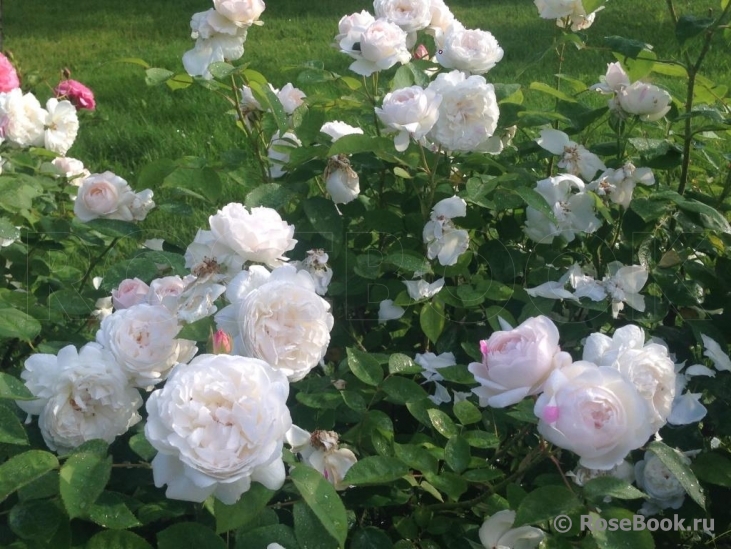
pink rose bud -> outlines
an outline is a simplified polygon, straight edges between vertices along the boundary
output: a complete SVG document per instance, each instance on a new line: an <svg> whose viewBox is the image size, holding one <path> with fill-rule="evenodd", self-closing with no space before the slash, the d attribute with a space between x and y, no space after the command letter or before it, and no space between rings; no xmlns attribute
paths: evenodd
<svg viewBox="0 0 731 549"><path fill-rule="evenodd" d="M429 54L428 50L424 44L419 44L415 50L413 56L416 60L423 59L427 59L429 58Z"/></svg>
<svg viewBox="0 0 731 549"><path fill-rule="evenodd" d="M9 59L0 52L0 92L4 93L20 87L19 79L16 71Z"/></svg>
<svg viewBox="0 0 731 549"><path fill-rule="evenodd" d="M209 338L208 348L212 354L230 354L232 350L232 341L231 336L224 331L220 329L214 333L212 332Z"/></svg>
<svg viewBox="0 0 731 549"><path fill-rule="evenodd" d="M78 109L95 110L95 101L93 92L87 87L76 80L68 79L60 82L54 91L57 98L66 98Z"/></svg>

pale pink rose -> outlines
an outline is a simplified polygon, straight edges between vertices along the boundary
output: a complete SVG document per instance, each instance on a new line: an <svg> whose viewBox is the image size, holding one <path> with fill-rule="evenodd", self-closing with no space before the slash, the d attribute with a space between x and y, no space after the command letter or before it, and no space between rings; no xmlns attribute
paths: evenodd
<svg viewBox="0 0 731 549"><path fill-rule="evenodd" d="M6 56L0 53L0 92L8 92L14 89L19 88L20 84L16 70Z"/></svg>
<svg viewBox="0 0 731 549"><path fill-rule="evenodd" d="M68 79L60 82L54 90L54 92L57 98L66 98L78 109L83 109L93 111L96 106L93 92L83 84L75 80Z"/></svg>
<svg viewBox="0 0 731 549"><path fill-rule="evenodd" d="M147 295L150 289L148 285L137 277L133 279L126 279L122 281L116 289L112 290L112 302L115 310L126 309L133 306L147 301Z"/></svg>

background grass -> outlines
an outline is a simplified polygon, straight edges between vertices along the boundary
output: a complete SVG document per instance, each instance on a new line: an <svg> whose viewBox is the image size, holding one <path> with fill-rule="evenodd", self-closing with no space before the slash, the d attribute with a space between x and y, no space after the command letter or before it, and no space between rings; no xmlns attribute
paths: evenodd
<svg viewBox="0 0 731 549"><path fill-rule="evenodd" d="M140 58L152 65L183 73L181 55L193 46L188 23L192 14L212 7L209 0L77 0L72 7L63 0L5 0L5 49L11 51L22 72L39 77L34 90L41 98L49 97L64 67L94 90L98 105L97 114L83 121L79 138L68 154L82 160L93 171L112 170L130 181L133 186L142 166L153 160L189 155L216 158L222 151L244 146L231 118L226 116L227 102L208 91L197 87L172 92L165 86L147 87L142 67L118 62L122 58ZM270 0L263 16L264 26L250 29L243 59L279 87L297 76L286 68L315 58L324 61L326 68L346 74L349 58L330 47L340 16L364 9L372 11L372 3L362 0ZM539 19L532 0L448 0L448 5L463 24L492 31L505 51L504 59L488 75L488 81L508 83L518 82L526 86L533 80L553 81L557 66L556 55L548 55L540 62L531 62L550 44L557 31L553 22ZM679 52L664 0L610 0L587 33L589 46L601 47L603 36L616 34L652 43L659 57L674 57ZM610 52L597 49L579 51L568 47L563 67L563 73L590 82L597 81L607 63L613 60ZM708 56L705 75L731 87L731 59L727 47L719 40ZM709 8L718 8L720 0L675 0L678 13L706 14ZM193 222L154 215L152 223L161 227L180 226L187 233L210 213L201 211ZM546 105L547 96L527 91L526 101ZM683 89L683 81L665 80L661 83L677 93ZM235 186L228 187L226 200L242 200Z"/></svg>

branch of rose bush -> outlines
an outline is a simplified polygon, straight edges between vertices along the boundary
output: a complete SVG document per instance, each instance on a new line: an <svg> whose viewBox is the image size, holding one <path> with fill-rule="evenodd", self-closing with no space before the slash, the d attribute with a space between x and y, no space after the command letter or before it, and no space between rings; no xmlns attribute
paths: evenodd
<svg viewBox="0 0 731 549"><path fill-rule="evenodd" d="M239 90L234 75L231 75L231 80L232 90L234 94L234 105L239 119L240 125L250 144L253 147L257 162L260 168L263 182L269 181L269 172L268 167L262 158L261 149L259 141L261 136L261 132L257 130L257 135L253 135L247 125L247 119L242 107L242 103L239 94Z"/></svg>
<svg viewBox="0 0 731 549"><path fill-rule="evenodd" d="M92 273L94 269L103 258L116 244L119 241L119 237L114 237L110 243L100 254L96 259L91 262L83 277L79 286L79 291L83 290L84 287L88 279Z"/></svg>

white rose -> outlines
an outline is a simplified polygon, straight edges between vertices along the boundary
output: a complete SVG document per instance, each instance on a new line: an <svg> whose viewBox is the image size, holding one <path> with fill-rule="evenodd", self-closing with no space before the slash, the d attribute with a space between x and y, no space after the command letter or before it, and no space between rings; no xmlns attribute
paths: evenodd
<svg viewBox="0 0 731 549"><path fill-rule="evenodd" d="M45 148L54 152L60 155L65 155L75 141L79 127L79 121L77 115L76 108L67 100L60 101L55 98L50 98L47 102L46 106L47 114L45 123L44 142Z"/></svg>
<svg viewBox="0 0 731 549"><path fill-rule="evenodd" d="M401 318L405 313L405 309L394 304L393 300L388 299L380 302L379 304L378 321L380 325L390 320L396 320Z"/></svg>
<svg viewBox="0 0 731 549"><path fill-rule="evenodd" d="M187 248L185 254L185 265L196 276L206 275L213 278L218 282L228 282L241 271L246 260L238 255L232 248L214 236L211 231L203 230L198 230L193 242Z"/></svg>
<svg viewBox="0 0 731 549"><path fill-rule="evenodd" d="M144 220L151 209L155 207L155 203L152 199L153 195L153 190L148 189L135 193L135 194L131 204L130 204L129 208L134 220L139 221Z"/></svg>
<svg viewBox="0 0 731 549"><path fill-rule="evenodd" d="M710 337L704 334L701 334L704 347L704 351L703 356L710 358L713 363L715 368L719 371L731 371L731 360L725 350L721 346L720 344Z"/></svg>
<svg viewBox="0 0 731 549"><path fill-rule="evenodd" d="M26 368L21 375L29 389L39 400L17 402L20 408L32 415L39 415L39 426L45 442L49 448L61 454L67 453L89 440L102 439L110 443L141 419L136 410L143 404L139 392L128 386L126 376L120 371L111 354L95 343L89 343L78 351L71 345L60 350L57 356L46 354L32 355L26 362Z"/></svg>
<svg viewBox="0 0 731 549"><path fill-rule="evenodd" d="M407 291L412 300L418 300L429 299L441 291L445 283L445 278L441 278L431 283L424 280L403 281L407 288Z"/></svg>
<svg viewBox="0 0 731 549"><path fill-rule="evenodd" d="M147 388L164 380L175 364L190 361L198 350L194 341L175 339L180 330L176 317L164 307L143 303L118 311L103 320L96 336L97 341L111 352L119 365L136 387Z"/></svg>
<svg viewBox="0 0 731 549"><path fill-rule="evenodd" d="M455 264L461 254L465 252L469 245L469 236L466 230L456 229L451 219L453 217L462 217L466 215L466 201L456 196L442 200L435 205L430 215L430 220L426 223L422 234L424 243L427 244L427 257L431 259L438 258L440 264L446 266Z"/></svg>
<svg viewBox="0 0 731 549"><path fill-rule="evenodd" d="M179 321L187 323L192 323L212 315L216 313L218 309L214 302L226 291L226 287L220 284L213 283L212 281L203 279L196 279L191 282L189 281L184 291L179 297L176 312L177 317ZM187 280L195 277L186 277Z"/></svg>
<svg viewBox="0 0 731 549"><path fill-rule="evenodd" d="M544 531L531 526L521 526L517 528L512 528L516 517L516 512L511 510L503 510L495 513L483 522L479 530L479 539L485 549L536 549L546 537Z"/></svg>
<svg viewBox="0 0 731 549"><path fill-rule="evenodd" d="M194 47L183 55L182 61L187 73L192 76L201 76L207 80L213 77L208 68L212 63L238 59L244 55L244 45L247 35L247 26L241 26L237 23L225 17L213 8L193 15L190 24L192 32L191 37L197 40Z"/></svg>
<svg viewBox="0 0 731 549"><path fill-rule="evenodd" d="M436 56L437 62L446 68L459 70L474 74L484 74L494 67L503 57L504 52L493 35L489 32L478 29L468 30L459 25L453 25L444 36L443 42Z"/></svg>
<svg viewBox="0 0 731 549"><path fill-rule="evenodd" d="M674 361L669 357L667 348L656 343L644 344L644 331L636 326L626 326L616 330L612 340L601 334L592 334L587 340L582 359L603 366L610 366L620 371L635 387L647 403L648 411L646 419L656 432L664 425L671 411L676 392L676 377Z"/></svg>
<svg viewBox="0 0 731 549"><path fill-rule="evenodd" d="M342 121L332 121L326 123L321 127L320 131L331 137L333 142L334 142L346 135L358 134L362 135L364 131L360 128L354 127Z"/></svg>
<svg viewBox="0 0 731 549"><path fill-rule="evenodd" d="M540 131L540 136L536 141L538 145L555 155L558 155L562 157L558 163L558 167L565 169L572 175L581 177L588 181L593 179L597 171L602 170L606 170L606 166L597 155L589 151L581 145L569 139L568 135L558 130L552 129L545 129Z"/></svg>
<svg viewBox="0 0 731 549"><path fill-rule="evenodd" d="M199 356L187 366L176 368L162 389L154 391L147 402L148 417L144 435L159 452L152 462L154 483L158 488L167 483L166 497L173 499L202 502L212 495L227 505L235 503L250 487L253 480L272 490L281 489L285 476L282 453L284 435L291 425L291 418L286 403L289 391L287 379L261 360L221 354Z"/></svg>
<svg viewBox="0 0 731 549"><path fill-rule="evenodd" d="M394 138L394 144L397 151L401 152L407 149L410 138L420 142L432 128L439 117L439 106L441 102L441 96L437 95L434 91L429 89L425 90L419 86L413 86L406 88L402 88L387 94L383 100L382 107L374 109L382 123L386 125L389 132L394 131L398 133Z"/></svg>
<svg viewBox="0 0 731 549"><path fill-rule="evenodd" d="M654 453L649 451L645 453L644 459L635 464L636 485L651 497L645 502L639 512L645 515L655 514L664 509L679 509L682 505L685 498L685 490L679 481L675 476ZM676 450L682 461L689 465L691 461L687 456Z"/></svg>
<svg viewBox="0 0 731 549"><path fill-rule="evenodd" d="M295 266L299 270L305 270L311 275L315 284L315 290L318 295L323 296L327 293L327 290L333 276L333 271L328 265L329 256L321 249L314 249L307 252L307 257L300 262L296 262Z"/></svg>
<svg viewBox="0 0 731 549"><path fill-rule="evenodd" d="M655 178L650 168L636 168L630 161L620 168L616 169L608 169L595 181L588 185L587 189L592 191L601 196L608 195L611 201L628 209L631 201L634 188L638 183L649 186L655 184Z"/></svg>
<svg viewBox="0 0 731 549"><path fill-rule="evenodd" d="M347 155L338 155L330 158L324 174L326 188L332 199L335 204L346 204L356 199L360 195L359 177L357 173L353 170Z"/></svg>
<svg viewBox="0 0 731 549"><path fill-rule="evenodd" d="M654 431L647 419L647 407L644 399L629 380L616 369L583 361L579 361L552 372L544 386L544 392L539 396L534 408L534 413L539 418L538 432L553 444L576 453L580 458L580 465L593 469L610 469L623 461L629 452L645 444Z"/></svg>
<svg viewBox="0 0 731 549"><path fill-rule="evenodd" d="M293 425L284 438L294 454L298 455L302 461L319 472L338 490L345 490L349 486L343 483L343 478L352 465L356 463L358 459L350 449L339 448L339 437L337 432L317 430L312 433Z"/></svg>
<svg viewBox="0 0 731 549"><path fill-rule="evenodd" d="M126 309L133 306L147 301L147 297L150 287L144 282L137 278L132 279L126 279L121 282L118 287L111 292L113 305L116 310Z"/></svg>
<svg viewBox="0 0 731 549"><path fill-rule="evenodd" d="M573 472L567 473L573 480L575 484L582 487L591 480L601 477L610 476L625 481L630 484L635 483L635 468L630 462L624 460L614 467L608 470L589 469L585 467L579 467Z"/></svg>
<svg viewBox="0 0 731 549"><path fill-rule="evenodd" d="M629 77L618 61L607 65L607 70L605 76L600 76L600 83L594 85L589 89L605 94L613 94L618 92L630 84Z"/></svg>
<svg viewBox="0 0 731 549"><path fill-rule="evenodd" d="M240 26L250 26L257 23L261 15L265 9L265 3L261 0L213 0L215 10L224 17Z"/></svg>
<svg viewBox="0 0 731 549"><path fill-rule="evenodd" d="M581 0L533 0L539 11L540 17L546 19L556 19L556 24L560 27L564 27L567 19L571 27L571 30L575 32L589 28L594 21L597 10L589 14L586 13Z"/></svg>
<svg viewBox="0 0 731 549"><path fill-rule="evenodd" d="M84 164L79 160L73 158L60 156L54 159L51 163L68 179L70 184L78 186L83 178L91 175L89 171L85 169Z"/></svg>
<svg viewBox="0 0 731 549"><path fill-rule="evenodd" d="M335 38L336 45L344 52L352 51L355 44L360 42L363 33L376 19L370 14L364 10L359 13L355 13L341 18L338 25L339 31Z"/></svg>
<svg viewBox="0 0 731 549"><path fill-rule="evenodd" d="M526 222L524 228L528 237L539 243L551 243L555 237L563 237L568 242L573 241L577 233L593 233L600 227L601 222L594 212L595 204L591 194L584 192L585 184L575 176L564 174L558 176L545 179L537 182L535 190L544 198L554 213L555 222L538 210L530 206L526 207ZM576 188L578 193L571 192Z"/></svg>
<svg viewBox="0 0 731 549"><path fill-rule="evenodd" d="M209 218L212 238L220 245L227 247L245 261L260 262L272 267L276 267L286 260L283 254L293 249L297 241L293 239L294 231L294 226L286 223L274 209L265 207L256 207L249 209L238 203L230 203Z"/></svg>
<svg viewBox="0 0 731 549"><path fill-rule="evenodd" d="M656 86L638 81L624 88L617 93L617 100L620 107L625 113L639 116L641 120L648 121L655 121L661 119L671 108L670 104L672 99L668 92Z"/></svg>
<svg viewBox="0 0 731 549"><path fill-rule="evenodd" d="M388 69L399 63L404 64L408 62L411 57L406 45L407 33L394 23L392 23L385 19L377 19L360 35L359 50L350 50L345 52L356 60L348 67L353 71L362 76L369 76L375 72Z"/></svg>
<svg viewBox="0 0 731 549"><path fill-rule="evenodd" d="M189 275L184 278L177 276L171 276L155 279L150 284L146 300L149 305L161 305L168 309L171 313L175 314L179 304L179 298L188 285L194 281L195 277Z"/></svg>
<svg viewBox="0 0 731 549"><path fill-rule="evenodd" d="M570 354L561 351L559 344L559 333L554 323L545 316L531 317L511 331L495 331L488 340L480 341L483 361L472 363L467 367L481 386L471 390L480 398L480 405L501 408L517 403L527 396L539 394L550 374L556 369L561 368L571 363Z"/></svg>
<svg viewBox="0 0 731 549"><path fill-rule="evenodd" d="M443 0L431 0L430 5L431 20L426 32L434 37L437 45L441 46L443 40L443 36L456 21L454 16Z"/></svg>
<svg viewBox="0 0 731 549"><path fill-rule="evenodd" d="M128 221L136 220L131 207L137 197L129 185L125 180L111 172L108 171L100 174L93 174L83 179L79 187L76 199L74 203L74 211L78 219L84 223L100 217Z"/></svg>
<svg viewBox="0 0 731 549"><path fill-rule="evenodd" d="M294 87L291 83L287 83L282 89L277 91L276 94L281 103L286 114L291 114L300 106L304 103L304 99L306 96L303 91Z"/></svg>
<svg viewBox="0 0 731 549"><path fill-rule="evenodd" d="M283 372L292 382L299 381L322 360L327 350L334 321L329 303L317 295L313 278L307 271L297 271L293 265L283 265L269 273L261 267L242 272L229 285L226 295L231 304L220 311L215 318L219 328L234 336L234 353L266 360L273 368Z"/></svg>
<svg viewBox="0 0 731 549"><path fill-rule="evenodd" d="M270 161L270 177L274 180L283 176L288 172L283 165L289 163L290 154L285 149L290 148L299 147L303 144L293 132L285 132L281 137L278 130L273 136L268 149L268 157Z"/></svg>
<svg viewBox="0 0 731 549"><path fill-rule="evenodd" d="M460 71L439 74L427 89L442 96L438 120L427 137L448 151L462 151L466 152L481 151L487 144L488 140L496 130L499 112L496 96L492 84L488 84L482 76L474 75L468 77Z"/></svg>
<svg viewBox="0 0 731 549"><path fill-rule="evenodd" d="M30 92L24 95L18 87L7 93L0 93L0 124L3 128L3 138L20 147L28 147L33 146L42 147L44 143L44 126L47 116L46 110L42 108L37 98Z"/></svg>
<svg viewBox="0 0 731 549"><path fill-rule="evenodd" d="M411 33L426 28L430 24L432 17L430 6L430 0L374 0L373 5L376 18L384 18L396 24L407 33Z"/></svg>

